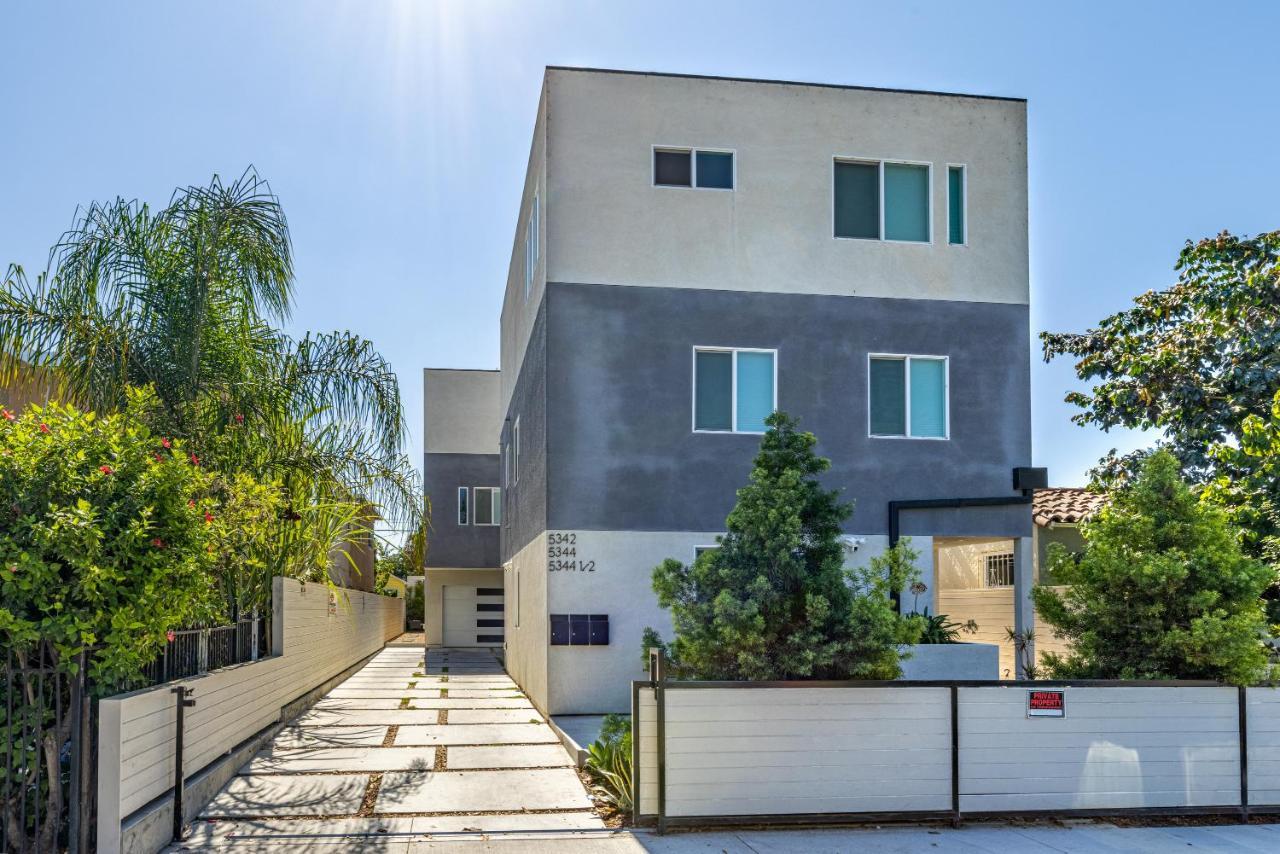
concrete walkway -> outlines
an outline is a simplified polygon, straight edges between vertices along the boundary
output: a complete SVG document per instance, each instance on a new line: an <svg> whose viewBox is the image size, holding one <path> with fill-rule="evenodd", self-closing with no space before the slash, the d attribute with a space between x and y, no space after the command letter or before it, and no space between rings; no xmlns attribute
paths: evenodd
<svg viewBox="0 0 1280 854"><path fill-rule="evenodd" d="M431 649L424 662L422 647L388 646L291 725L239 772L207 806L180 850L316 846L349 849L431 833L495 833L599 830L603 827L565 749L549 726L488 650Z"/></svg>

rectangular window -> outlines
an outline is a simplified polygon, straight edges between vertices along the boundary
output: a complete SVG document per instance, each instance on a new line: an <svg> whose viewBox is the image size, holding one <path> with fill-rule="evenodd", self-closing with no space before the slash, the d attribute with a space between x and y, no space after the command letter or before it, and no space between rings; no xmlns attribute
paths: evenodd
<svg viewBox="0 0 1280 854"><path fill-rule="evenodd" d="M654 186L734 190L735 178L734 153L730 151L716 150L654 148L653 182Z"/></svg>
<svg viewBox="0 0 1280 854"><path fill-rule="evenodd" d="M511 444L508 440L503 450L503 463L504 467L503 474L503 486L509 486L511 482Z"/></svg>
<svg viewBox="0 0 1280 854"><path fill-rule="evenodd" d="M526 300L529 298L534 280L540 249L539 238L539 197L535 194L526 225L526 233L524 249L524 296Z"/></svg>
<svg viewBox="0 0 1280 854"><path fill-rule="evenodd" d="M459 525L468 525L470 520L469 503L469 491L467 487L458 487L458 497L457 516Z"/></svg>
<svg viewBox="0 0 1280 854"><path fill-rule="evenodd" d="M776 408L776 351L764 350L694 348L694 431L760 433L766 430L765 420Z"/></svg>
<svg viewBox="0 0 1280 854"><path fill-rule="evenodd" d="M520 421L518 416L513 424L512 433L512 440L511 444L512 452L511 464L512 470L511 475L513 484L518 484L519 476L520 440Z"/></svg>
<svg viewBox="0 0 1280 854"><path fill-rule="evenodd" d="M855 161L838 159L834 161L833 186L833 220L835 237L910 242L931 242L930 165L889 161Z"/></svg>
<svg viewBox="0 0 1280 854"><path fill-rule="evenodd" d="M474 502L475 525L493 526L501 524L501 489L494 487L474 487L472 491Z"/></svg>
<svg viewBox="0 0 1280 854"><path fill-rule="evenodd" d="M1002 554L986 555L985 560L985 586L989 588L1010 587L1014 586L1014 556L1011 552Z"/></svg>
<svg viewBox="0 0 1280 854"><path fill-rule="evenodd" d="M869 362L868 378L869 392L869 432L871 436L944 439L948 437L948 363L945 357L919 356L871 356Z"/></svg>
<svg viewBox="0 0 1280 854"><path fill-rule="evenodd" d="M948 240L951 245L967 245L966 220L967 199L966 194L966 171L964 166L950 165L948 169Z"/></svg>

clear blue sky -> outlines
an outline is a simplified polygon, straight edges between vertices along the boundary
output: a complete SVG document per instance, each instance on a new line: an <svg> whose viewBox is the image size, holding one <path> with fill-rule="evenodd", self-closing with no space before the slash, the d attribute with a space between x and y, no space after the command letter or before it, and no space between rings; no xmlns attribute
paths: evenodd
<svg viewBox="0 0 1280 854"><path fill-rule="evenodd" d="M1228 229L1249 234L1280 227L1280 2L1251 3L705 2L316 2L225 2L6 3L0 11L0 257L37 271L79 203L123 195L163 204L174 187L256 167L283 200L295 241L298 300L294 330L348 328L374 340L399 373L412 431L409 454L421 461L421 367L497 367L499 311L542 70L552 63L1021 96L1029 99L1032 329L1082 329L1144 290L1167 285L1182 241ZM1108 447L1134 448L1142 438L1075 427L1061 396L1073 381L1068 363L1043 364L1033 363L1035 464L1048 466L1053 484L1074 484Z"/></svg>

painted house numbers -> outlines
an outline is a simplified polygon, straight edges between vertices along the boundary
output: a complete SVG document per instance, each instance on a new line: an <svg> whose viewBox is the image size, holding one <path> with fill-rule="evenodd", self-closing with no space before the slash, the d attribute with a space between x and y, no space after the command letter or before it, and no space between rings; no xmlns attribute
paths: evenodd
<svg viewBox="0 0 1280 854"><path fill-rule="evenodd" d="M578 542L577 532L548 532L547 549L548 572L596 572L596 562L583 554Z"/></svg>
<svg viewBox="0 0 1280 854"><path fill-rule="evenodd" d="M1065 690L1051 690L1029 689L1027 695L1027 717L1053 717L1060 718L1065 717Z"/></svg>

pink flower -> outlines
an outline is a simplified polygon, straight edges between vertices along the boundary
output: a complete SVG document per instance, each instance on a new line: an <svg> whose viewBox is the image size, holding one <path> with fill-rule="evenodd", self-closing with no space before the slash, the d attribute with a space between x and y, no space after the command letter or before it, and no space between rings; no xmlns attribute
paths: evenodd
<svg viewBox="0 0 1280 854"><path fill-rule="evenodd" d="M243 414L238 413L234 416L236 424L243 424L244 420Z"/></svg>
<svg viewBox="0 0 1280 854"><path fill-rule="evenodd" d="M100 466L98 470L104 475L108 475L113 474L114 470L111 466L105 464Z"/></svg>
<svg viewBox="0 0 1280 854"><path fill-rule="evenodd" d="M164 542L161 538L157 537L151 541L152 546L158 549L164 547Z"/></svg>
<svg viewBox="0 0 1280 854"><path fill-rule="evenodd" d="M169 643L175 642L176 635L173 630L169 630L166 634L166 638Z"/></svg>
<svg viewBox="0 0 1280 854"><path fill-rule="evenodd" d="M207 512L204 515L204 520L207 525L212 522L214 517L211 513Z"/></svg>
<svg viewBox="0 0 1280 854"><path fill-rule="evenodd" d="M49 426L45 423L41 423L39 426L40 432L46 434L50 432Z"/></svg>
<svg viewBox="0 0 1280 854"><path fill-rule="evenodd" d="M159 453L155 453L154 458L155 462L163 462L163 456Z"/></svg>
<svg viewBox="0 0 1280 854"><path fill-rule="evenodd" d="M167 438L163 438L161 443L163 448L167 449L171 448L171 441Z"/></svg>
<svg viewBox="0 0 1280 854"><path fill-rule="evenodd" d="M196 503L193 499L189 499L187 506L190 508L195 508L196 504Z"/></svg>
<svg viewBox="0 0 1280 854"><path fill-rule="evenodd" d="M6 409L0 408L0 416L9 421L14 421L15 417L13 413L10 412Z"/></svg>
<svg viewBox="0 0 1280 854"><path fill-rule="evenodd" d="M190 458L192 464L199 467L200 463L199 458L193 453Z"/></svg>

